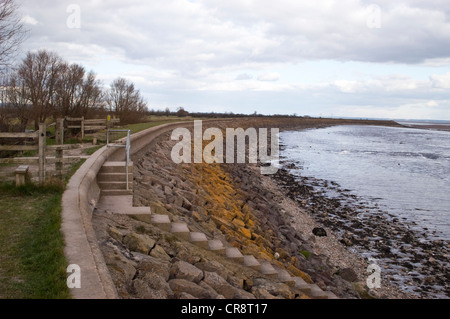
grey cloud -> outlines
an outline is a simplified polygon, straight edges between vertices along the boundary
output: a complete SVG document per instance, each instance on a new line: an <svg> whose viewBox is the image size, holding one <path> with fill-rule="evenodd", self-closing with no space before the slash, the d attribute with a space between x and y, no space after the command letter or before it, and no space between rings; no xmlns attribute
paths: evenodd
<svg viewBox="0 0 450 319"><path fill-rule="evenodd" d="M236 80L248 80L253 78L252 76L246 73L242 73L238 75L235 79Z"/></svg>

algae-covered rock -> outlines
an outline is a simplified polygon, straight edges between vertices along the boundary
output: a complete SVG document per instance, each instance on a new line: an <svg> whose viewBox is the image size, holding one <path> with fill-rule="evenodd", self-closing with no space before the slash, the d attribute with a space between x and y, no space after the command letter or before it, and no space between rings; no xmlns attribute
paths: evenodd
<svg viewBox="0 0 450 319"><path fill-rule="evenodd" d="M128 234L124 237L123 242L131 251L135 251L144 254L148 254L151 249L155 246L155 241L148 236L147 235L143 235L132 232Z"/></svg>

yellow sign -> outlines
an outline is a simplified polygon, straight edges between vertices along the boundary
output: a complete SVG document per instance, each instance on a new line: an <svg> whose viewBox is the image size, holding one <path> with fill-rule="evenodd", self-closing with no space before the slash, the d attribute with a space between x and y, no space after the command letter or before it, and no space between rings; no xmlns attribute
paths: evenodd
<svg viewBox="0 0 450 319"><path fill-rule="evenodd" d="M107 121L110 122L111 121L111 117L109 114L107 117Z"/></svg>

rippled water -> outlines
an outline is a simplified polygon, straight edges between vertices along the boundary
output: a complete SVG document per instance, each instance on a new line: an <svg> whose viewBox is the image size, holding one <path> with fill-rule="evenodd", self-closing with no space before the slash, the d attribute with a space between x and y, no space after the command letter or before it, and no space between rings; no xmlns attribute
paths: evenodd
<svg viewBox="0 0 450 319"><path fill-rule="evenodd" d="M350 190L357 196L374 204L394 215L416 222L418 228L427 230L431 238L450 240L450 132L391 127L365 126L337 126L328 128L280 133L280 141L284 148L281 152L282 156L297 163L303 175L336 182L343 188Z"/></svg>

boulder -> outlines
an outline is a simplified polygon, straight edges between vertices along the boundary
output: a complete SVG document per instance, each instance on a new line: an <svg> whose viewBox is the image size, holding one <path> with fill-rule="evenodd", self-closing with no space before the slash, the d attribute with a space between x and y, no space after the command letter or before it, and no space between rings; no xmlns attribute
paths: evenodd
<svg viewBox="0 0 450 319"><path fill-rule="evenodd" d="M218 273L217 274L220 276L225 279L227 279L227 276L228 272L226 268L222 264L217 261L213 260L204 260L206 261L202 261L195 264L196 267L205 271Z"/></svg>
<svg viewBox="0 0 450 319"><path fill-rule="evenodd" d="M279 297L277 297L271 294L266 290L264 288L258 287L253 287L251 291L253 295L254 295L256 299L282 299Z"/></svg>
<svg viewBox="0 0 450 319"><path fill-rule="evenodd" d="M142 282L143 280L151 289L159 291L164 297L162 298L165 299L173 297L173 291L171 290L169 285L165 279L161 276L155 273L147 273L141 278Z"/></svg>
<svg viewBox="0 0 450 319"><path fill-rule="evenodd" d="M135 279L133 282L133 286L135 293L136 297L142 299L165 299L168 297L167 296L163 291L155 290L149 287L147 283L140 279Z"/></svg>
<svg viewBox="0 0 450 319"><path fill-rule="evenodd" d="M145 273L152 273L157 274L162 277L165 281L168 281L170 277L170 263L160 260L150 256L144 256L138 263L136 268L141 274L145 275Z"/></svg>
<svg viewBox="0 0 450 319"><path fill-rule="evenodd" d="M176 298L177 296L179 299L182 293L186 293L191 295L196 298L203 299L209 299L213 298L208 290L204 288L193 282L185 280L186 279L173 279L169 281L169 285L171 289L174 293Z"/></svg>
<svg viewBox="0 0 450 319"><path fill-rule="evenodd" d="M253 288L258 287L263 289L272 295L281 297L285 299L294 299L295 295L291 290L288 285L282 283L274 282L268 280L264 278L256 278L253 282Z"/></svg>
<svg viewBox="0 0 450 319"><path fill-rule="evenodd" d="M222 295L227 299L233 299L235 295L236 291L236 288L229 284L226 280L216 273L215 272L211 272L205 271L205 273L203 281L213 288L216 292Z"/></svg>
<svg viewBox="0 0 450 319"><path fill-rule="evenodd" d="M123 243L132 251L138 252L144 254L148 254L151 249L155 246L155 241L146 235L142 235L133 232L128 234L123 238Z"/></svg>
<svg viewBox="0 0 450 319"><path fill-rule="evenodd" d="M152 250L151 249L150 256L160 259L161 259L165 261L170 261L171 259L171 258L161 246L157 245L156 244Z"/></svg>
<svg viewBox="0 0 450 319"><path fill-rule="evenodd" d="M109 236L116 240L120 242L122 242L123 236L124 236L118 229L114 227L110 227L109 229L108 227L108 232Z"/></svg>
<svg viewBox="0 0 450 319"><path fill-rule="evenodd" d="M343 268L345 269L340 269L337 273L340 277L349 282L354 282L358 281L358 277L356 273L353 269L349 268Z"/></svg>
<svg viewBox="0 0 450 319"><path fill-rule="evenodd" d="M315 236L322 237L326 237L327 235L327 234L324 228L317 227L313 229L312 232Z"/></svg>
<svg viewBox="0 0 450 319"><path fill-rule="evenodd" d="M172 266L170 270L170 278L183 279L197 283L198 283L202 280L203 276L203 271L191 264L181 260L176 262L172 265Z"/></svg>

